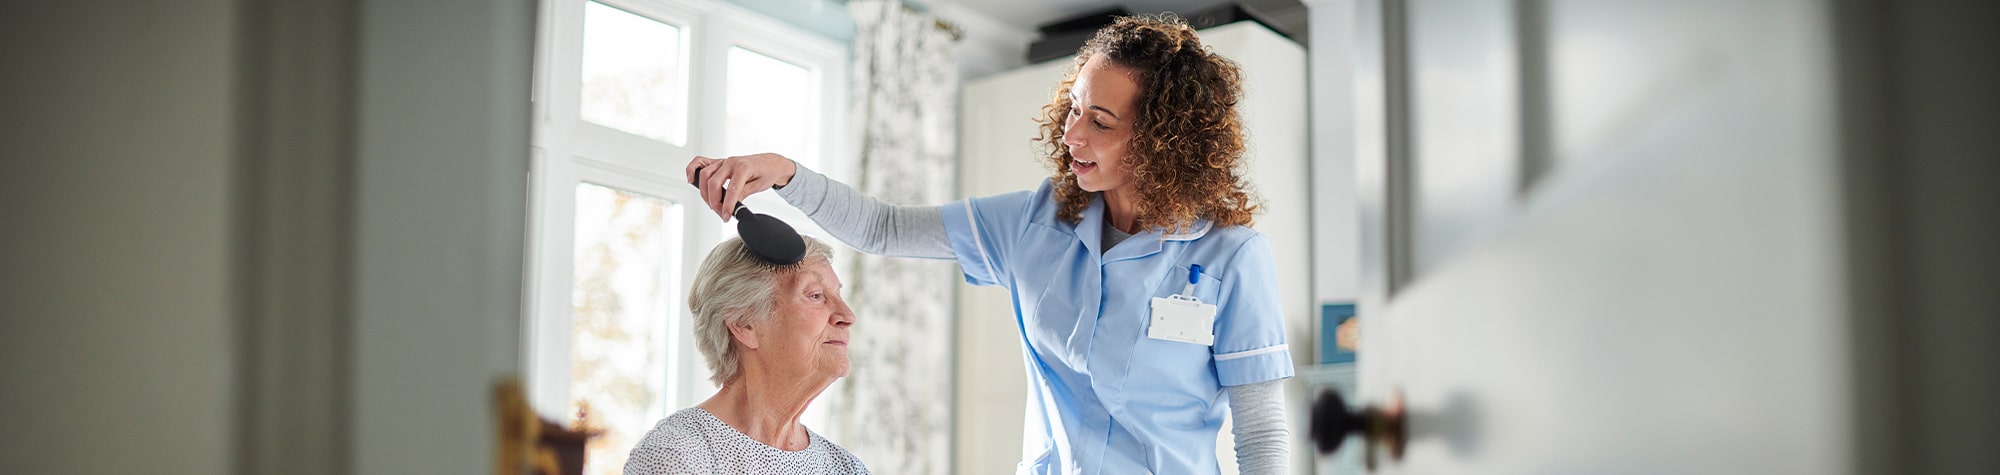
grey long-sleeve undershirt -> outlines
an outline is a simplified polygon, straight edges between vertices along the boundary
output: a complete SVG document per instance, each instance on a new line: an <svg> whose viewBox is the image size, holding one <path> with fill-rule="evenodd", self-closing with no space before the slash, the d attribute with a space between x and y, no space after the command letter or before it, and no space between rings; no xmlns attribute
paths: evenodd
<svg viewBox="0 0 2000 475"><path fill-rule="evenodd" d="M776 193L838 239L862 252L884 256L947 259L955 259L942 219L940 206L892 206L799 165L793 179ZM1281 380L1226 387L1231 403L1231 418L1239 471L1245 474L1285 474L1289 465L1289 430L1285 415Z"/></svg>

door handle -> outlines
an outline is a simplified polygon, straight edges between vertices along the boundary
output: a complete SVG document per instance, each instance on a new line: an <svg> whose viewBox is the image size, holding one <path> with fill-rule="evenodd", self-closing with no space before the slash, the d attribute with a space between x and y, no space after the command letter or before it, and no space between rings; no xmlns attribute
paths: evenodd
<svg viewBox="0 0 2000 475"><path fill-rule="evenodd" d="M1309 433L1319 454L1330 454L1338 450L1349 434L1358 434L1363 437L1364 465L1371 472L1376 464L1376 447L1380 446L1392 461L1400 460L1407 442L1406 413L1401 392L1394 392L1382 407L1365 407L1358 411L1351 411L1338 390L1329 388L1321 391L1312 407Z"/></svg>

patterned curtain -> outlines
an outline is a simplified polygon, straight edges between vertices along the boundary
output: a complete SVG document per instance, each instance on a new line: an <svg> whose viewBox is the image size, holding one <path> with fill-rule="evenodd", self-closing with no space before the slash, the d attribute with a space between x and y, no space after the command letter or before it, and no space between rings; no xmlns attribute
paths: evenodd
<svg viewBox="0 0 2000 475"><path fill-rule="evenodd" d="M953 299L959 272L954 262L857 255L848 282L853 307L859 318L851 352L852 371L832 392L829 419L838 432L838 441L877 473L910 474L948 473L951 469ZM853 0L847 6L857 25L852 66L853 125L859 130L859 190L891 204L916 205L941 204L956 197L956 130L958 77L955 63L956 37L933 15L912 10L897 1Z"/></svg>

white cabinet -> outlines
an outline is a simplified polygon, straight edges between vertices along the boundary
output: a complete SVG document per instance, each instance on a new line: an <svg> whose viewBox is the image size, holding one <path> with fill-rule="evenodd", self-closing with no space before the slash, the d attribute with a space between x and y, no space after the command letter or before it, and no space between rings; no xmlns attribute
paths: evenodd
<svg viewBox="0 0 2000 475"><path fill-rule="evenodd" d="M1201 31L1204 43L1242 67L1245 94L1239 108L1247 131L1249 180L1266 205L1253 226L1270 238L1278 263L1290 348L1297 362L1306 362L1312 353L1309 234L1308 155L1306 95L1306 57L1304 48L1255 23L1240 22ZM1025 384L1020 338L1009 299L1001 288L965 286L959 293L955 458L958 473L1011 473L1019 460ZM1049 174L1041 162L1035 118L1073 62L1065 58L1022 68L966 84L962 95L960 185L964 196L983 196L1033 188ZM1233 472L1232 444L1225 429L1220 445L1225 471ZM1303 421L1304 392L1294 389L1288 402L1296 420ZM1302 444L1295 444L1295 470L1309 463ZM1302 438L1302 425L1292 431Z"/></svg>

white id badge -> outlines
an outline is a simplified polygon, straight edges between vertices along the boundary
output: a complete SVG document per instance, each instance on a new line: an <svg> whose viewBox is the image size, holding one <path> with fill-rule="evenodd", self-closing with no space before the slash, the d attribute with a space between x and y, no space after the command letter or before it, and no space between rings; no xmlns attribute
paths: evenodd
<svg viewBox="0 0 2000 475"><path fill-rule="evenodd" d="M1151 322L1148 332L1148 338L1183 342L1207 346L1212 346L1214 338L1212 331L1217 311L1214 305L1201 302L1197 298L1180 295L1174 295L1167 298L1152 298Z"/></svg>

